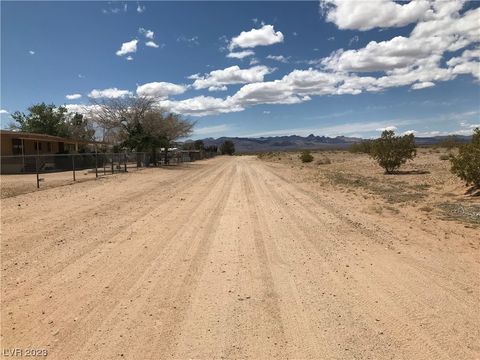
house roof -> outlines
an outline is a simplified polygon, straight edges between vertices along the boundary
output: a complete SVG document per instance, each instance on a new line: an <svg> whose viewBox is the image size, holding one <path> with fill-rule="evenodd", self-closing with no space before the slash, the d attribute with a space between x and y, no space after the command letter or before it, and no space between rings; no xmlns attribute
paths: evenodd
<svg viewBox="0 0 480 360"><path fill-rule="evenodd" d="M50 141L70 143L89 144L108 144L110 143L99 141L91 141L70 139L46 134L42 134L25 132L18 131L4 130L0 130L0 135L3 136L5 135L10 137L14 137L20 139L42 141Z"/></svg>

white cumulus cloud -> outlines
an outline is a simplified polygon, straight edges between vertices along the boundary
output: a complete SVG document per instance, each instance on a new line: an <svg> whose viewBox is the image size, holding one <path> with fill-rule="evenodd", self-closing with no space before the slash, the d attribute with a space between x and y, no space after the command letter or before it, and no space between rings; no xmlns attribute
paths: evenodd
<svg viewBox="0 0 480 360"><path fill-rule="evenodd" d="M119 49L116 53L117 56L122 56L131 53L135 53L137 50L137 46L138 40L135 39L128 42L123 43L120 50Z"/></svg>
<svg viewBox="0 0 480 360"><path fill-rule="evenodd" d="M115 87L113 88L109 88L101 90L93 89L88 95L88 97L96 99L101 98L118 98L127 96L131 96L132 94L130 91L126 90L122 90Z"/></svg>
<svg viewBox="0 0 480 360"><path fill-rule="evenodd" d="M198 96L193 98L177 101L168 100L160 101L159 104L161 107L173 112L185 115L198 116L216 115L217 114L235 112L243 111L245 109L232 101L230 97L224 99L207 96Z"/></svg>
<svg viewBox="0 0 480 360"><path fill-rule="evenodd" d="M227 86L223 85L224 86L212 86L208 87L208 91L212 92L215 91L226 91L228 89Z"/></svg>
<svg viewBox="0 0 480 360"><path fill-rule="evenodd" d="M375 91L391 87L404 86L415 84L411 88L416 89L434 86L435 82L453 80L458 74L470 74L480 79L478 50L465 50L462 55L451 59L443 66L442 61L447 54L478 43L480 38L480 28L477 23L480 16L480 8L473 9L460 14L461 2L432 2L432 7L414 28L409 36L397 36L392 39L378 42L372 41L362 48L355 50L346 50L340 49L334 52L329 56L320 60L320 64L326 69L339 73L384 72L383 76L376 78L370 76L361 78L364 83L358 91L364 90Z"/></svg>
<svg viewBox="0 0 480 360"><path fill-rule="evenodd" d="M428 15L427 10L429 10L431 2L427 0L414 0L403 4L390 0L347 1L343 0L320 0L320 6L325 15L327 21L335 23L340 29L359 30L366 31L378 27L401 27L417 21Z"/></svg>
<svg viewBox="0 0 480 360"><path fill-rule="evenodd" d="M264 80L264 76L275 70L263 65L256 66L246 69L242 69L236 65L224 69L211 71L211 72L203 76L196 74L189 77L195 80L192 86L196 89L200 89L209 88L210 91L219 89L223 90L225 85L250 83L257 82L261 82Z"/></svg>
<svg viewBox="0 0 480 360"><path fill-rule="evenodd" d="M167 82L151 82L138 86L136 90L137 94L141 96L149 96L164 99L171 95L176 95L184 93L187 89L187 86L175 84Z"/></svg>
<svg viewBox="0 0 480 360"><path fill-rule="evenodd" d="M374 129L377 131L383 132L384 131L393 131L397 130L397 127L395 126L386 126L386 127Z"/></svg>
<svg viewBox="0 0 480 360"><path fill-rule="evenodd" d="M151 30L146 29L141 27L138 31L140 32L139 33L144 35L146 38L154 40L154 32Z"/></svg>
<svg viewBox="0 0 480 360"><path fill-rule="evenodd" d="M461 56L451 58L447 63L453 74L470 74L480 80L480 47L475 48L477 49L467 50L464 51Z"/></svg>
<svg viewBox="0 0 480 360"><path fill-rule="evenodd" d="M74 94L70 94L66 95L66 99L71 100L73 100L81 98L83 96L80 94L76 93Z"/></svg>
<svg viewBox="0 0 480 360"><path fill-rule="evenodd" d="M246 50L242 51L234 52L229 52L226 56L229 58L233 58L242 59L246 57L252 56L255 54L254 51L250 50Z"/></svg>
<svg viewBox="0 0 480 360"><path fill-rule="evenodd" d="M231 51L236 48L253 48L259 46L265 46L283 42L284 38L283 34L279 31L275 31L273 25L264 25L258 29L253 29L249 31L243 31L237 36L232 38L229 44L229 50Z"/></svg>
<svg viewBox="0 0 480 360"><path fill-rule="evenodd" d="M378 16L365 16L363 9L353 1L338 2L331 0L324 0L324 10L331 21L341 28L364 30L380 27L397 27L413 23L411 33L393 37L385 36L383 41L372 41L362 48L347 50L339 49L323 59L317 59L306 62L317 68L295 69L277 80L265 81L265 75L272 73L274 69L259 65L244 69L234 66L201 74L194 74L189 77L193 82L191 86L157 82L139 85L136 94L156 97L160 106L185 115L204 116L240 111L259 104L294 104L308 101L314 96L351 94L355 95L364 92L376 92L393 87L408 86L416 90L434 86L438 82L451 80L461 74L469 74L480 80L480 28L478 24L480 8L468 8L462 12L465 3L461 1L444 1L428 0L428 8L424 0L414 0L409 3L394 2L389 0L372 0L378 7ZM252 48L282 42L283 34L269 25L262 24L261 28L243 32L229 41L225 38L229 52L227 56L240 59L251 56L249 60L256 61ZM242 84L241 88L232 95L223 97L200 96L179 100L167 99L171 95L182 94L190 87L197 90L224 91L231 84ZM391 122L371 123L368 131L391 129ZM337 19L331 14L345 11L345 6L356 11L349 11L346 19ZM290 59L281 55L268 55L267 59L284 62ZM197 38L179 37L178 41L198 43ZM384 9L389 9L396 14L393 18ZM368 7L371 3L357 2ZM405 124L395 123L403 129Z"/></svg>
<svg viewBox="0 0 480 360"><path fill-rule="evenodd" d="M160 48L158 47L160 46L153 41L149 41L144 44L148 47L156 48Z"/></svg>
<svg viewBox="0 0 480 360"><path fill-rule="evenodd" d="M288 58L282 55L268 55L267 58L268 59L284 63L288 63Z"/></svg>
<svg viewBox="0 0 480 360"><path fill-rule="evenodd" d="M427 81L428 82L422 82L413 84L411 87L414 91L415 90L423 89L435 86L435 83Z"/></svg>

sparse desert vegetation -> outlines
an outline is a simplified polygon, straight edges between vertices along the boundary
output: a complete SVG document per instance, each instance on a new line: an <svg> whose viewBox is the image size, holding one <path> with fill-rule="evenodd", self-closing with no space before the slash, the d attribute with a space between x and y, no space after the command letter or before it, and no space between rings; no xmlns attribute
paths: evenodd
<svg viewBox="0 0 480 360"><path fill-rule="evenodd" d="M408 160L412 160L416 155L416 148L414 136L415 135L411 134L400 136L396 136L393 130L386 130L382 133L381 137L371 142L371 148L368 154L383 168L387 174L391 174L398 170L401 165L405 164Z"/></svg>
<svg viewBox="0 0 480 360"><path fill-rule="evenodd" d="M452 165L451 171L463 180L467 186L471 186L470 192L473 194L478 195L478 191L480 187L480 129L476 128L473 135L471 143L460 146L458 155L452 155L450 158Z"/></svg>
<svg viewBox="0 0 480 360"><path fill-rule="evenodd" d="M429 218L441 221L448 219L463 222L469 226L477 226L480 222L480 201L470 195L464 181L451 172L451 166L450 161L443 161L451 158L450 154L457 150L450 148L418 148L415 160L407 162L397 174L391 175L385 175L384 171L369 155L364 153L366 146L369 142L363 144L355 144L355 151L316 151L311 153L312 162L305 164L299 158L298 152L275 152L260 154L259 158L270 163L287 166L294 175L291 179L301 183L308 184L312 187L330 188L334 192L342 193L359 200L359 205L369 211L378 212L379 207L387 210L396 209L390 213L418 216L422 218Z"/></svg>
<svg viewBox="0 0 480 360"><path fill-rule="evenodd" d="M300 160L301 158L302 163L309 163L313 161L313 156L312 156L310 151L308 150L304 150L299 156Z"/></svg>

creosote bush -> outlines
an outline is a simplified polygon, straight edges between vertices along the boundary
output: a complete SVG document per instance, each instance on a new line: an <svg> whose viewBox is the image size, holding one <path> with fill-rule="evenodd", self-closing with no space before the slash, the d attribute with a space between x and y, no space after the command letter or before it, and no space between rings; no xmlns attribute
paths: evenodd
<svg viewBox="0 0 480 360"><path fill-rule="evenodd" d="M387 174L392 174L403 164L412 159L416 156L416 148L414 135L410 134L402 136L396 136L393 130L385 130L379 139L373 140L371 144L370 156L375 159L382 168L384 168Z"/></svg>
<svg viewBox="0 0 480 360"><path fill-rule="evenodd" d="M480 189L480 128L475 128L471 143L460 146L458 156L451 155L450 159L452 166L451 171L465 181L467 186L472 185L476 189Z"/></svg>
<svg viewBox="0 0 480 360"><path fill-rule="evenodd" d="M303 163L307 163L312 162L314 158L313 157L311 154L311 152L307 150L306 150L301 153L300 158L302 162Z"/></svg>
<svg viewBox="0 0 480 360"><path fill-rule="evenodd" d="M438 145L440 147L445 148L448 150L462 146L462 143L460 138L456 135L449 135L441 141L440 142Z"/></svg>

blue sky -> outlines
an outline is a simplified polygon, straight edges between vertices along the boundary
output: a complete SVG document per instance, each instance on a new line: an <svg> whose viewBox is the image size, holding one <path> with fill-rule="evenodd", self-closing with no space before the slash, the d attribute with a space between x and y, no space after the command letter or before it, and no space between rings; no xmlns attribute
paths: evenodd
<svg viewBox="0 0 480 360"><path fill-rule="evenodd" d="M160 106L197 121L194 138L228 136L315 135L375 137L383 128L393 128L400 133L413 131L420 136L454 133L470 134L474 126L480 124L480 70L479 65L480 11L478 2L417 0L407 3L396 3L390 0L352 1L323 0L313 2L1 2L1 126L6 127L11 121L9 114L17 110L24 111L29 105L43 101L59 105L66 104L71 110L87 111L91 98L143 95L155 96Z"/></svg>

